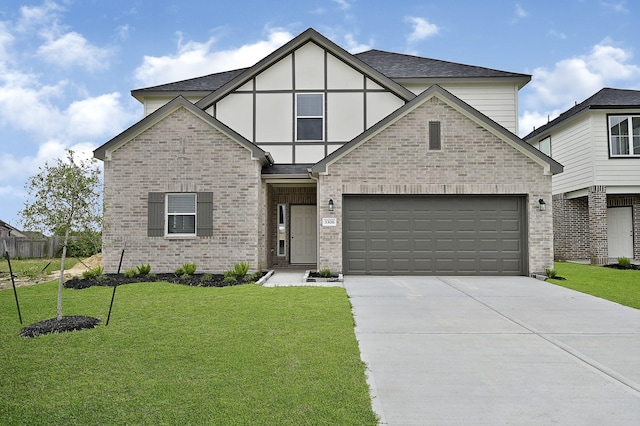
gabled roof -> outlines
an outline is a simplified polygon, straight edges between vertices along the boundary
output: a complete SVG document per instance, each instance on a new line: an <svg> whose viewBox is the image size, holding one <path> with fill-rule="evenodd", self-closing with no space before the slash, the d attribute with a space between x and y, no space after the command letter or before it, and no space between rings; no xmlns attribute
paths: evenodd
<svg viewBox="0 0 640 426"><path fill-rule="evenodd" d="M296 48L302 42L310 40L321 41L321 44L330 44L332 48L341 51L342 55L354 57L369 67L387 78L394 80L433 79L447 79L451 80L460 79L504 79L517 81L520 88L530 81L531 75L503 71L487 68L404 54L389 52L375 49L352 55L345 51L312 29L309 29L281 48L285 54L292 49L294 43ZM132 95L138 99L146 94L156 94L177 95L186 92L193 92L197 94L206 93L215 91L251 68L243 68L166 84L133 90ZM277 55L276 51L272 55Z"/></svg>
<svg viewBox="0 0 640 426"><path fill-rule="evenodd" d="M211 92L216 90L243 72L247 70L247 68L233 70L212 74L200 77L165 84L151 87L132 90L131 93L136 99L141 100L141 97L148 94L161 94L169 96L173 95L177 96L182 93L187 92L192 92L195 94L200 94L204 97Z"/></svg>
<svg viewBox="0 0 640 426"><path fill-rule="evenodd" d="M310 27L305 31L263 59L234 78L211 94L205 97L195 104L202 109L207 109L214 103L261 72L265 70L298 48L309 42L312 42L323 48L353 67L362 72L378 84L388 89L400 97L407 101L415 97L413 93L363 62Z"/></svg>
<svg viewBox="0 0 640 426"><path fill-rule="evenodd" d="M183 107L206 122L231 138L244 147L251 151L253 158L259 159L264 163L274 163L269 154L218 120L199 108L182 96L178 96L168 103L121 133L95 150L94 151L94 157L99 159L104 160L110 157L111 152L118 148L163 119L178 108Z"/></svg>
<svg viewBox="0 0 640 426"><path fill-rule="evenodd" d="M487 68L404 54L390 52L378 50L371 50L354 55L361 60L393 80L416 79L457 79L490 78L515 79L521 81L522 86L532 79L530 75L503 71Z"/></svg>
<svg viewBox="0 0 640 426"><path fill-rule="evenodd" d="M543 166L546 174L557 174L563 171L562 165L533 147L502 126L438 85L433 85L411 101L398 109L382 120L314 165L311 169L311 173L320 174L327 173L327 168L333 163L402 118L432 97L438 98L480 125L537 163Z"/></svg>
<svg viewBox="0 0 640 426"><path fill-rule="evenodd" d="M588 110L607 109L625 109L640 108L640 90L632 90L609 88L604 88L599 91L584 101L578 104L559 115L558 117L528 134L523 139L527 141L548 131L573 117L578 115Z"/></svg>

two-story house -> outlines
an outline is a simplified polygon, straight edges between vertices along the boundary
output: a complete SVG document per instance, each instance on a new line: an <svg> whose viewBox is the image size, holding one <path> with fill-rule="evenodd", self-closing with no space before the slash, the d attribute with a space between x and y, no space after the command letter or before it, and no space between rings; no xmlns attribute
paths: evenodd
<svg viewBox="0 0 640 426"><path fill-rule="evenodd" d="M523 138L565 166L564 172L553 177L554 250L557 260L589 259L591 263L600 265L613 262L620 257L640 259L640 91L605 88L566 111L553 120Z"/></svg>
<svg viewBox="0 0 640 426"><path fill-rule="evenodd" d="M132 91L133 96L144 105L145 118L94 151L94 156L104 161L104 217L103 246L105 271L116 270L120 251L126 242L125 267L150 262L155 271L170 271L185 262L195 262L202 271L220 272L237 262L248 261L253 269L291 266L320 267L352 274L444 274L525 275L552 267L552 215L544 207L551 202L551 175L563 171L560 164L516 136L518 92L531 78L527 75L375 50L352 55L311 28L251 67Z"/></svg>

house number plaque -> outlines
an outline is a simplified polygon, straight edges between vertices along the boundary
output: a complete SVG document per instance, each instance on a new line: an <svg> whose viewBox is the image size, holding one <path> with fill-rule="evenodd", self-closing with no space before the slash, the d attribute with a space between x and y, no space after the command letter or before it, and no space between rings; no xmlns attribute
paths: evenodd
<svg viewBox="0 0 640 426"><path fill-rule="evenodd" d="M322 226L325 227L333 227L337 226L337 218L333 217L329 217L331 218L322 218Z"/></svg>

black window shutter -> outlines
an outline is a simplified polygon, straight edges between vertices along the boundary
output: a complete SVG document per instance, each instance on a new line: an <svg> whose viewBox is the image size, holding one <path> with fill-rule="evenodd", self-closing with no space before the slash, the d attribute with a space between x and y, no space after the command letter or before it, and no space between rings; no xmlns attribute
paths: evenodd
<svg viewBox="0 0 640 426"><path fill-rule="evenodd" d="M148 195L148 237L160 237L164 236L165 228L165 207L164 209L165 194L163 193L150 192Z"/></svg>
<svg viewBox="0 0 640 426"><path fill-rule="evenodd" d="M441 150L441 123L438 121L429 121L429 150Z"/></svg>
<svg viewBox="0 0 640 426"><path fill-rule="evenodd" d="M213 192L199 192L197 195L197 236L213 236Z"/></svg>

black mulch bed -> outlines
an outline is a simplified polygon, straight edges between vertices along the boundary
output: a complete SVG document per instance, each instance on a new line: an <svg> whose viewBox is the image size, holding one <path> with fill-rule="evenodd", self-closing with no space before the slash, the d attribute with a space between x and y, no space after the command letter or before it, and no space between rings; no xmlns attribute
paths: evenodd
<svg viewBox="0 0 640 426"><path fill-rule="evenodd" d="M74 278L65 282L63 287L73 289L82 289L94 286L107 286L111 287L126 284L145 282L156 282L160 281L191 286L212 287L224 287L250 283L255 282L267 273L262 271L259 276L252 275L250 279L242 279L234 281L224 281L224 275L220 274L194 274L186 277L178 276L172 273L166 273L154 274L146 276L131 277L127 277L123 274L105 274L99 277L93 278Z"/></svg>
<svg viewBox="0 0 640 426"><path fill-rule="evenodd" d="M56 333L67 332L86 329L96 328L100 321L100 319L91 317L81 316L63 316L60 321L56 318L48 319L28 326L22 329L18 336L29 338L52 333Z"/></svg>
<svg viewBox="0 0 640 426"><path fill-rule="evenodd" d="M636 270L640 270L640 265L632 264L627 267L622 266L618 264L607 264L609 265L605 265L605 267L616 269L626 270L627 269Z"/></svg>

